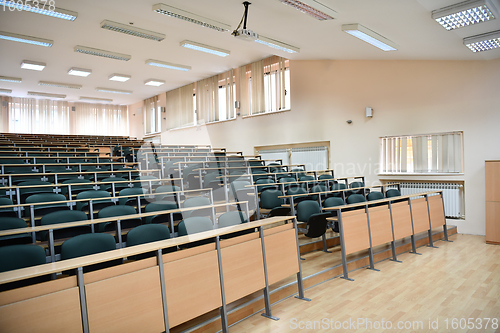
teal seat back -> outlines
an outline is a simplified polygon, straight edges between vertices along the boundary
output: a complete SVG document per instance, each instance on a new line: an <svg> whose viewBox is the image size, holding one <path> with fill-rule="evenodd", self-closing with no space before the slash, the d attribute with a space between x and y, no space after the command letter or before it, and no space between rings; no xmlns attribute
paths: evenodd
<svg viewBox="0 0 500 333"><path fill-rule="evenodd" d="M331 189L333 191L341 190L345 190L346 189L346 185L343 183L334 183L336 184L332 184ZM335 196L342 196L342 192L337 192L332 194Z"/></svg>
<svg viewBox="0 0 500 333"><path fill-rule="evenodd" d="M319 176L318 177L319 180L328 179L333 179L335 178L331 175L327 174L323 174Z"/></svg>
<svg viewBox="0 0 500 333"><path fill-rule="evenodd" d="M148 213L157 211L174 210L178 208L176 203L171 201L156 201L148 204L145 208L145 212ZM152 223L153 219L157 216L155 215L151 216L149 216L144 219L145 223L148 224Z"/></svg>
<svg viewBox="0 0 500 333"><path fill-rule="evenodd" d="M26 221L20 218L14 217L0 217L0 230L5 230L21 228L26 228L27 226Z"/></svg>
<svg viewBox="0 0 500 333"><path fill-rule="evenodd" d="M264 209L272 209L276 207L280 207L283 203L283 199L278 197L283 195L282 191L276 190L271 190L271 189L262 192L260 197L261 201L261 207Z"/></svg>
<svg viewBox="0 0 500 333"><path fill-rule="evenodd" d="M4 272L43 264L47 263L46 262L45 250L41 247L36 245L21 244L23 245L12 245L0 247L0 272Z"/></svg>
<svg viewBox="0 0 500 333"><path fill-rule="evenodd" d="M140 181L142 182L136 182L134 183L134 187L149 187L149 184L151 183L151 185L157 185L159 184L158 181L154 181L155 180L159 179L158 178L153 176L142 176L135 178L135 180ZM150 183L149 180L153 180Z"/></svg>
<svg viewBox="0 0 500 333"><path fill-rule="evenodd" d="M97 203L110 202L111 200L105 198L111 198L111 194L109 192L105 191L100 191L88 190L90 191L79 192L77 196L77 200L80 199L94 199L103 198L103 200L93 200L93 203ZM83 202L77 202L77 209L80 210L88 206L90 202L86 201L81 201Z"/></svg>
<svg viewBox="0 0 500 333"><path fill-rule="evenodd" d="M179 236L184 236L192 234L206 231L213 230L213 226L212 222L209 218L203 217L188 217L181 221L178 226L178 232Z"/></svg>
<svg viewBox="0 0 500 333"><path fill-rule="evenodd" d="M81 221L87 220L87 216L84 212L76 210L71 210L67 211L58 211L47 214L42 217L40 222L42 226L45 225L56 224L61 223Z"/></svg>
<svg viewBox="0 0 500 333"><path fill-rule="evenodd" d="M370 201L384 199L384 194L381 192L370 192L367 197L368 201Z"/></svg>
<svg viewBox="0 0 500 333"><path fill-rule="evenodd" d="M223 214L219 216L218 221L218 228L221 228L240 224L248 222L247 216L244 212L236 211L231 211Z"/></svg>
<svg viewBox="0 0 500 333"><path fill-rule="evenodd" d="M93 233L89 234L85 234L76 236L67 240L62 244L61 249L61 259L63 260L109 251L116 249L116 244L115 239L112 235L105 233Z"/></svg>
<svg viewBox="0 0 500 333"><path fill-rule="evenodd" d="M310 191L313 193L316 192L324 192L328 191L327 187L323 185L316 185L312 187Z"/></svg>
<svg viewBox="0 0 500 333"><path fill-rule="evenodd" d="M307 201L301 201L297 206L297 221L302 222L307 222L309 218L311 215L321 213L321 209L318 202L310 200L305 200Z"/></svg>
<svg viewBox="0 0 500 333"><path fill-rule="evenodd" d="M146 192L146 190L139 187L136 187L132 188L127 188L120 190L119 195L120 196L134 195L145 194ZM134 200L136 204L137 200L134 196L134 198L119 198L119 203L120 205L124 205L130 200Z"/></svg>
<svg viewBox="0 0 500 333"><path fill-rule="evenodd" d="M161 224L146 224L134 228L127 233L127 247L132 246L153 242L169 239L170 237L170 232L169 228L165 225Z"/></svg>
<svg viewBox="0 0 500 333"><path fill-rule="evenodd" d="M389 198L399 196L401 196L401 194L399 190L395 189L390 189L386 191L386 197Z"/></svg>
<svg viewBox="0 0 500 333"><path fill-rule="evenodd" d="M51 193L43 193L39 194L35 194L31 195L26 199L26 203L37 203L48 202L65 201L67 200L65 196L61 194ZM39 206L35 206L35 209L45 206L41 205ZM67 204L63 204L64 206Z"/></svg>
<svg viewBox="0 0 500 333"><path fill-rule="evenodd" d="M351 194L347 199L347 204L352 204L356 203L365 202L366 200L364 196L360 194Z"/></svg>
<svg viewBox="0 0 500 333"><path fill-rule="evenodd" d="M116 206L111 206L105 207L100 210L98 214L98 218L106 218L118 216L130 215L137 214L137 212L134 207L125 205L114 205Z"/></svg>
<svg viewBox="0 0 500 333"><path fill-rule="evenodd" d="M163 185L161 186L160 186L155 189L155 193L176 192L181 191L181 189L177 186L167 185ZM174 195L173 193L172 195Z"/></svg>
<svg viewBox="0 0 500 333"><path fill-rule="evenodd" d="M315 180L314 176L313 176L305 175L307 176L303 176L299 178L299 181L313 181Z"/></svg>
<svg viewBox="0 0 500 333"><path fill-rule="evenodd" d="M323 205L324 205L325 208L341 206L345 205L344 201L339 197L330 197L325 200Z"/></svg>
<svg viewBox="0 0 500 333"><path fill-rule="evenodd" d="M184 208L188 208L195 207L211 205L211 203L209 199L204 197L195 197L187 199L184 202Z"/></svg>
<svg viewBox="0 0 500 333"><path fill-rule="evenodd" d="M304 188L300 187L292 187L288 189L286 193L288 195L306 194L307 192Z"/></svg>

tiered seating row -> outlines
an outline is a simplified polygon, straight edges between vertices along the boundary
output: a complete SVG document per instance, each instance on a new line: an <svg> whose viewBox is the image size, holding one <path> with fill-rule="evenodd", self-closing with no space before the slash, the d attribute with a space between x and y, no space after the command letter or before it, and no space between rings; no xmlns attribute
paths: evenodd
<svg viewBox="0 0 500 333"><path fill-rule="evenodd" d="M168 331L173 327L215 309L220 309L222 330L228 332L227 304L258 291L262 291L265 299L265 315L272 316L269 298L269 285L292 275L297 275L300 299L304 299L296 230L296 224L286 224L275 227L270 226L291 220L290 217L277 217L177 238L121 249L10 272L0 273L0 284L71 270L76 271L76 276L65 277L52 281L2 293L0 304L0 324L3 332L29 331L35 329L50 332L70 331L81 332L109 332L111 324L116 331ZM98 271L83 273L87 266L139 255L152 251L156 252L156 258L145 259ZM172 253L162 254L162 249L216 238L214 243ZM233 238L220 240L226 235L258 228L259 232ZM30 309L37 309L35 314Z"/></svg>

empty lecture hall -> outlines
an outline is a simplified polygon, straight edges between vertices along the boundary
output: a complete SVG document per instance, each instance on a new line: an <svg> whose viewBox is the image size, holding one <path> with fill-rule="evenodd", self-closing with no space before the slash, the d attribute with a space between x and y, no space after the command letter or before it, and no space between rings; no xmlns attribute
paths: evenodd
<svg viewBox="0 0 500 333"><path fill-rule="evenodd" d="M0 332L105 332L249 332L500 332L500 0L252 0L21 0L0 2Z"/></svg>

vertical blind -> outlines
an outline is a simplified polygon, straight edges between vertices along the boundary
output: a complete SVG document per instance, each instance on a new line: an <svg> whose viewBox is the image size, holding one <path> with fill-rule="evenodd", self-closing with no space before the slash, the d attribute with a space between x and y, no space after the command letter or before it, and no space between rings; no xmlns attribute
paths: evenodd
<svg viewBox="0 0 500 333"><path fill-rule="evenodd" d="M381 158L382 172L387 173L456 173L463 172L462 164L463 156L463 132L450 132L446 133L430 134L425 135L403 136L381 137Z"/></svg>
<svg viewBox="0 0 500 333"><path fill-rule="evenodd" d="M194 84L188 84L188 85L175 89L166 93L166 107L167 129L171 129L181 127L192 125L194 122L194 104L193 100Z"/></svg>

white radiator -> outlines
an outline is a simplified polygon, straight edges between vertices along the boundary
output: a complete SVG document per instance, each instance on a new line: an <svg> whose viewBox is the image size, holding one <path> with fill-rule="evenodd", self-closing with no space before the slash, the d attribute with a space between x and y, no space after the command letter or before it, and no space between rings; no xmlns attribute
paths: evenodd
<svg viewBox="0 0 500 333"><path fill-rule="evenodd" d="M455 183L437 183L415 182L400 182L401 190L401 195L406 195L423 192L437 190L443 190L443 197L445 212L445 216L448 218L464 218L464 214L462 206L462 190L463 185Z"/></svg>

